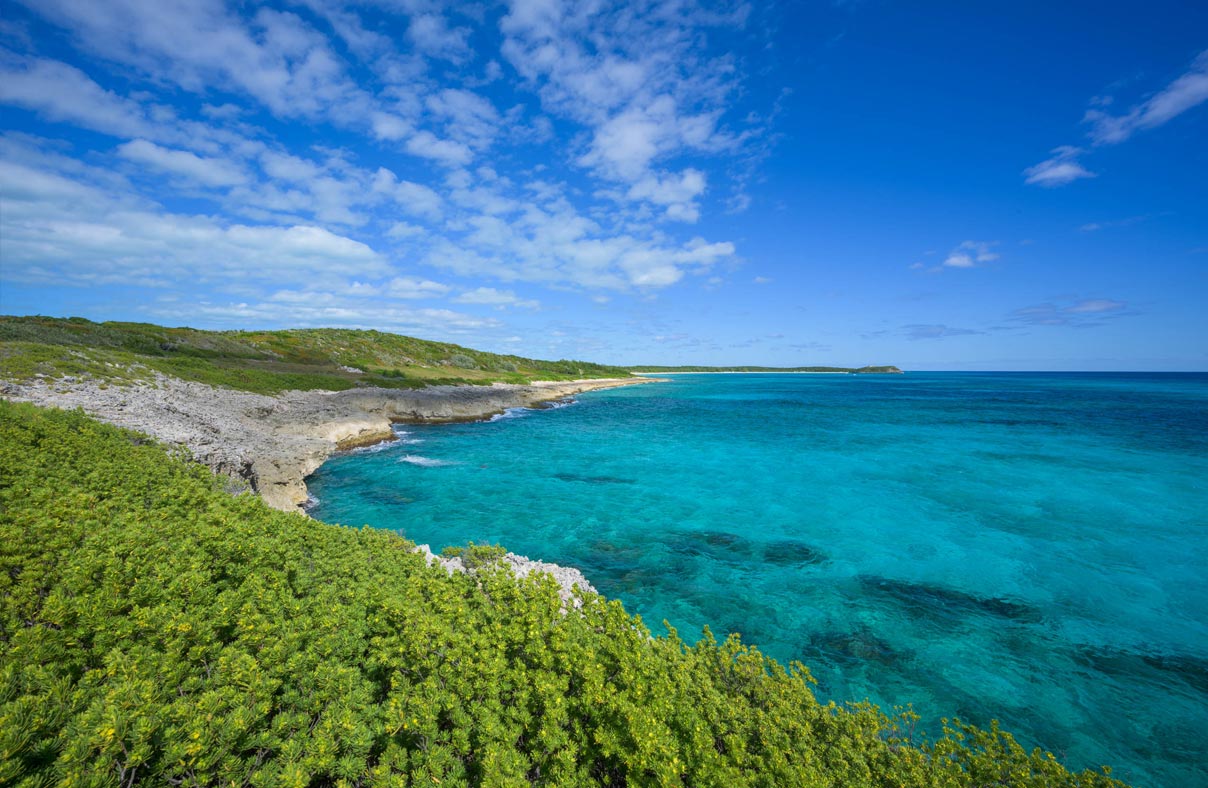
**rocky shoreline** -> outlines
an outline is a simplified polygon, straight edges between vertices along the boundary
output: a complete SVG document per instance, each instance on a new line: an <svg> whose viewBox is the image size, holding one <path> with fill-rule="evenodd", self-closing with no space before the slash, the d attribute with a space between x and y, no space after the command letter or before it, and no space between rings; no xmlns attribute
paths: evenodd
<svg viewBox="0 0 1208 788"><path fill-rule="evenodd" d="M221 473L245 481L269 506L283 511L300 512L308 497L304 480L333 453L394 439L393 423L435 423L480 420L514 407L530 407L592 390L651 382L649 378L587 380L564 382L538 382L530 385L440 386L414 390L365 388L342 391L289 391L276 396L247 393L158 375L151 383L124 386L108 385L92 380L40 379L24 383L0 383L0 396L50 407L81 410L102 421L146 433L163 442L188 448L194 459Z"/></svg>

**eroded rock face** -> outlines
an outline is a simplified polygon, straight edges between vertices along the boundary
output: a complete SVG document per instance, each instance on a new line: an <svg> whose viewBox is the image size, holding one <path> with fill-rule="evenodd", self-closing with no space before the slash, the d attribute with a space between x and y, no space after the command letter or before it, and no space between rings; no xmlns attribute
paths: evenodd
<svg viewBox="0 0 1208 788"><path fill-rule="evenodd" d="M79 408L102 421L144 432L165 443L186 447L194 458L218 472L246 481L272 508L300 513L307 498L305 481L333 452L393 439L392 422L447 422L483 419L512 407L527 407L590 390L652 381L640 378L489 386L446 386L415 390L366 388L343 391L292 391L273 397L218 388L159 375L149 384L103 387L90 380L35 381L21 384L5 383L4 396L45 406L70 409Z"/></svg>

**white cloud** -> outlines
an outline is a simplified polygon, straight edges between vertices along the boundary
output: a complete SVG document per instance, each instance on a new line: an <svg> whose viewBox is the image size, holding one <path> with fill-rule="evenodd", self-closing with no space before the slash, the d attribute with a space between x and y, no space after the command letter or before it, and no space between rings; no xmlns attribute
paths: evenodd
<svg viewBox="0 0 1208 788"><path fill-rule="evenodd" d="M25 0L28 6L51 22L68 28L84 46L109 60L140 69L155 78L171 80L186 90L201 93L212 87L238 90L252 96L281 118L326 115L336 120L348 120L350 109L365 101L365 96L349 79L325 38L295 15L261 8L249 21L231 14L221 0L109 0L103 4L87 0Z"/></svg>
<svg viewBox="0 0 1208 788"><path fill-rule="evenodd" d="M248 176L239 166L227 160L216 158L204 158L190 152L165 148L143 139L138 139L118 146L117 151L123 157L169 174L178 175L211 187L233 186L248 181Z"/></svg>
<svg viewBox="0 0 1208 788"><path fill-rule="evenodd" d="M296 301L260 301L219 304L204 302L173 305L171 309L157 310L162 317L197 319L243 327L257 325L288 325L292 327L322 327L337 326L396 331L407 334L430 336L443 334L452 335L501 327L501 322L491 318L482 318L444 309L412 309L393 305L369 304L359 299L344 300L328 297L322 293L315 293L313 298Z"/></svg>
<svg viewBox="0 0 1208 788"><path fill-rule="evenodd" d="M146 136L152 134L152 126L137 103L103 88L78 69L57 61L44 59L30 59L20 63L4 62L0 67L0 102L40 112L53 121L70 123L107 134L124 137Z"/></svg>
<svg viewBox="0 0 1208 788"><path fill-rule="evenodd" d="M496 137L501 119L493 104L478 94L462 89L444 89L428 97L425 102L426 107L432 115L445 121L445 134L450 137L474 149L485 149Z"/></svg>
<svg viewBox="0 0 1208 788"><path fill-rule="evenodd" d="M401 221L399 221L392 224L385 234L389 237L399 239L419 237L425 235L427 231L422 227Z"/></svg>
<svg viewBox="0 0 1208 788"><path fill-rule="evenodd" d="M407 33L408 39L419 51L457 63L465 61L471 53L467 40L470 31L466 28L449 28L444 18L438 13L423 13L412 17Z"/></svg>
<svg viewBox="0 0 1208 788"><path fill-rule="evenodd" d="M680 280L686 273L706 271L719 260L733 256L736 248L729 242L708 243L699 237L680 245L660 235L642 239L630 234L608 234L595 222L578 214L565 200L543 207L528 205L518 217L507 222L498 216L483 214L466 219L462 236L445 238L435 242L425 262L468 276L489 276L505 281L524 281L549 284L566 284L591 289L663 288Z"/></svg>
<svg viewBox="0 0 1208 788"><path fill-rule="evenodd" d="M518 298L514 292L509 290L500 290L488 287L481 287L464 292L452 300L459 303L497 306L501 308L509 306L536 309L540 306L538 301Z"/></svg>
<svg viewBox="0 0 1208 788"><path fill-rule="evenodd" d="M437 282L411 277L396 277L388 282L385 289L386 294L394 298L411 299L419 299L439 297L449 292L450 287Z"/></svg>
<svg viewBox="0 0 1208 788"><path fill-rule="evenodd" d="M335 309L333 298L365 297L374 287L382 298L454 297L485 306L538 306L505 288L515 281L613 291L654 290L706 271L736 254L734 244L675 235L666 220L697 223L709 184L704 165L682 157L736 149L739 140L719 128L737 79L730 56L708 57L702 33L711 24L695 6L535 8L514 4L508 17L531 15L534 26L506 34L516 49L507 59L541 95L541 109L513 95L500 107L468 88L505 69L472 62L469 31L448 20L474 17L474 10L440 11L426 0L392 0L361 20L361 4L295 0L289 13L217 0L19 0L60 28L86 71L55 61L0 54L0 101L118 139L99 145L86 135L61 142L59 160L10 153L3 215L6 275L63 284L195 281L256 306L254 295L275 281L272 301ZM419 274L404 278L375 246L408 261L484 277L454 291ZM488 161L482 152L501 143L544 144L551 139L571 147L544 152L561 159L526 168L506 151ZM139 176L141 169L168 176L173 195L210 204L173 213L154 200L164 181ZM544 110L583 125L578 134L562 125L555 138ZM567 162L588 170L568 183L555 173ZM464 79L419 53L463 63ZM376 30L405 29L416 45L394 41ZM350 131L377 147L378 154L362 154ZM129 83L138 89L125 95L108 88ZM543 13L552 21L548 37L539 31ZM360 165L369 155L393 168ZM375 75L359 85L360 67ZM342 61L359 57L356 71Z"/></svg>
<svg viewBox="0 0 1208 788"><path fill-rule="evenodd" d="M1049 187L1061 186L1079 179L1095 177L1095 173L1088 171L1077 161L1077 157L1084 153L1082 149L1071 146L1061 146L1052 150L1054 155L1048 159L1024 170L1027 184Z"/></svg>
<svg viewBox="0 0 1208 788"><path fill-rule="evenodd" d="M1085 120L1092 124L1091 138L1097 144L1115 144L1125 141L1137 131L1161 126L1181 114L1208 100L1208 51L1203 51L1193 62L1189 69L1148 100L1132 108L1124 115L1114 116L1097 109L1086 112Z"/></svg>
<svg viewBox="0 0 1208 788"><path fill-rule="evenodd" d="M998 242L964 241L949 254L941 264L946 267L959 268L975 268L978 264L992 262L999 259L1000 255L990 250Z"/></svg>
<svg viewBox="0 0 1208 788"><path fill-rule="evenodd" d="M1119 144L1127 140L1137 131L1156 128L1208 100L1208 49L1196 56L1189 69L1147 100L1133 107L1123 115L1112 115L1103 109L1112 103L1111 97L1095 96L1090 101L1093 108L1085 112L1084 121L1091 124L1090 138L1095 146ZM1061 186L1082 178L1096 177L1094 173L1082 166L1076 159L1086 151L1072 146L1062 146L1053 150L1054 156L1025 170L1026 183L1049 187Z"/></svg>
<svg viewBox="0 0 1208 788"><path fill-rule="evenodd" d="M402 139L410 135L413 130L413 125L398 115L380 111L373 111L370 116L370 121L373 135L377 140L394 141Z"/></svg>
<svg viewBox="0 0 1208 788"><path fill-rule="evenodd" d="M266 174L275 179L299 183L305 183L319 178L323 172L323 168L312 161L277 151L264 151L260 157L260 164Z"/></svg>
<svg viewBox="0 0 1208 788"><path fill-rule="evenodd" d="M629 199L648 200L664 207L669 218L695 222L698 212L691 200L655 202L661 190L653 185L675 177L656 171L660 162L683 154L734 151L743 139L719 130L719 123L739 78L730 55L709 56L705 28L742 25L745 9L728 16L710 14L690 2L636 9L627 4L607 2L572 7L540 0L513 0L500 26L506 37L501 51L522 77L538 89L545 110L586 125L591 134L586 149L575 161L598 176L630 187Z"/></svg>
<svg viewBox="0 0 1208 788"><path fill-rule="evenodd" d="M408 152L419 157L433 160L449 166L461 166L469 163L473 157L471 150L464 144L452 140L440 139L430 132L425 130L417 133L407 140L405 147Z"/></svg>
<svg viewBox="0 0 1208 788"><path fill-rule="evenodd" d="M4 274L12 280L63 285L122 284L165 285L179 281L204 282L220 288L242 282L329 278L334 275L382 276L390 270L384 259L367 245L316 226L255 226L221 223L210 217L166 213L132 205L130 199L61 174L28 168L12 162L0 162L0 187L5 195L5 209L0 215L0 234L4 239Z"/></svg>
<svg viewBox="0 0 1208 788"><path fill-rule="evenodd" d="M699 207L695 201L706 190L706 175L697 169L690 168L685 170L677 176L671 175L662 178L651 173L631 186L627 193L628 198L634 200L645 200L665 207L668 218L693 223L699 218Z"/></svg>
<svg viewBox="0 0 1208 788"><path fill-rule="evenodd" d="M405 180L399 180L393 172L385 168L379 168L373 177L372 191L387 197L410 215L437 220L443 215L443 199L432 189L421 184Z"/></svg>

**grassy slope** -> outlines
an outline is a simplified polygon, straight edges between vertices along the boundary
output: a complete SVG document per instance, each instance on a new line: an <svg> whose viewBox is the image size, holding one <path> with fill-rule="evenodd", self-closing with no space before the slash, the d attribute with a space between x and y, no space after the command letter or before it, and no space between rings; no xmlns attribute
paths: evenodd
<svg viewBox="0 0 1208 788"><path fill-rule="evenodd" d="M0 784L22 786L127 784L301 786L405 785L826 786L1118 786L1100 773L1070 774L1044 753L1025 754L1006 735L963 727L929 746L901 738L905 729L868 707L841 708L816 702L803 667L784 668L734 640L687 645L673 635L655 639L617 603L591 596L581 612L562 613L552 581L543 576L520 581L499 568L454 577L428 565L394 532L344 528L270 510L254 497L224 495L205 469L179 461L145 438L69 413L0 402Z"/></svg>
<svg viewBox="0 0 1208 788"><path fill-rule="evenodd" d="M458 346L381 332L339 329L308 329L254 332L232 331L220 332L116 322L95 323L79 318L13 317L0 315L0 379L21 380L40 374L50 377L91 376L116 383L148 377L155 371L190 380L263 393L274 393L289 389L347 389L355 386L414 387L436 384L456 384L614 377L628 377L626 369L575 361L545 361L487 353ZM363 374L352 373L340 367L358 368Z"/></svg>

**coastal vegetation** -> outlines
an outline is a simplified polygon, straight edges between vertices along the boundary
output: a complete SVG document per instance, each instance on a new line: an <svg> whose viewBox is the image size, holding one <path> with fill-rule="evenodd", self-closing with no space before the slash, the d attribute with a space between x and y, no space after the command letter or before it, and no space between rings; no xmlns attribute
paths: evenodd
<svg viewBox="0 0 1208 788"><path fill-rule="evenodd" d="M910 712L888 715L868 705L819 703L804 665L780 665L733 636L719 642L708 632L693 646L673 632L657 637L618 603L585 593L581 609L566 609L547 574L518 579L497 561L502 548L470 544L473 574L448 574L396 532L331 525L271 510L254 496L225 494L221 479L143 436L98 423L81 414L0 401L0 785L440 786L1016 786L1036 788L1120 786L1102 771L1069 772L1048 752L1027 752L996 726L984 731L952 720L938 740L917 735Z"/></svg>
<svg viewBox="0 0 1208 788"><path fill-rule="evenodd" d="M287 390L341 390L357 387L411 388L445 384L529 383L535 380L629 377L628 369L572 360L546 361L489 353L451 344L369 330L333 329L301 329L277 331L211 331L122 322L97 323L81 318L26 317L0 316L0 379L24 381L40 375L46 378L89 378L116 385L151 379L157 372L182 379L270 395Z"/></svg>

